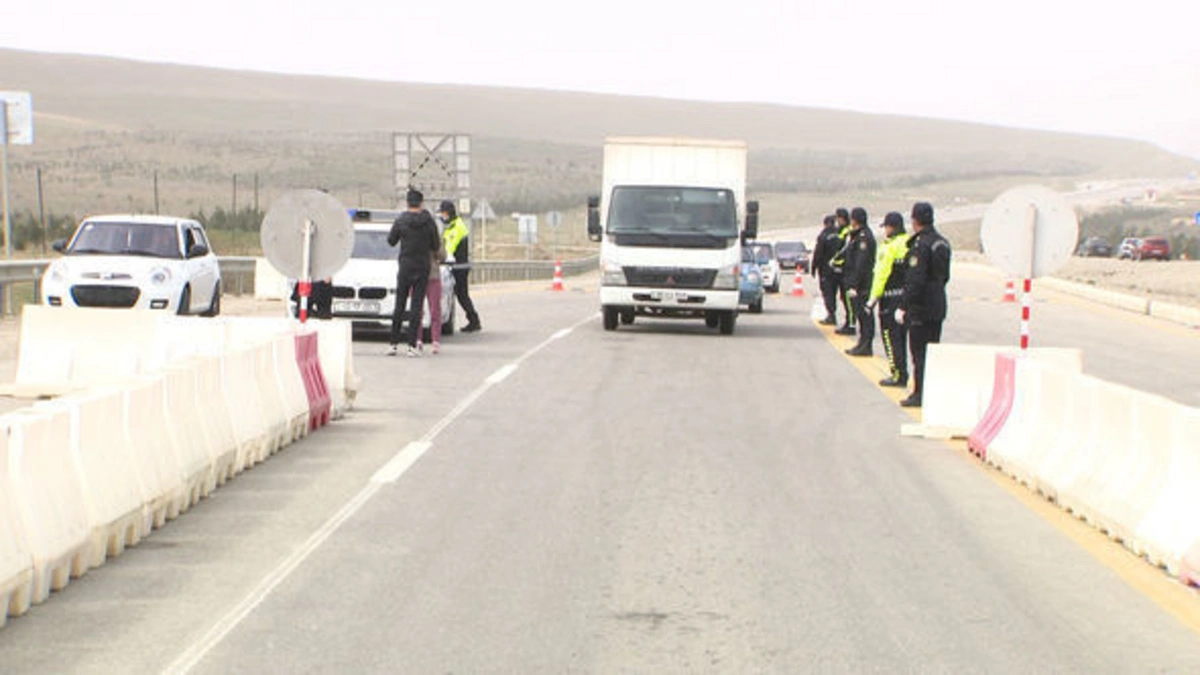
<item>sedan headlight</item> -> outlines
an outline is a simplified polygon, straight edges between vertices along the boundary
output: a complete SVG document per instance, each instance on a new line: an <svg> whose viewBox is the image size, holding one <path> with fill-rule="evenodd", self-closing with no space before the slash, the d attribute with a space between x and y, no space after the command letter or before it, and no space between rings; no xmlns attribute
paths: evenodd
<svg viewBox="0 0 1200 675"><path fill-rule="evenodd" d="M624 272L621 266L607 261L601 261L601 284L608 286L623 286L627 285L627 280Z"/></svg>
<svg viewBox="0 0 1200 675"><path fill-rule="evenodd" d="M713 282L713 288L719 290L737 290L740 277L740 266L736 265L719 270Z"/></svg>
<svg viewBox="0 0 1200 675"><path fill-rule="evenodd" d="M171 276L170 270L164 267L157 267L150 271L149 278L152 284L160 285L170 282Z"/></svg>

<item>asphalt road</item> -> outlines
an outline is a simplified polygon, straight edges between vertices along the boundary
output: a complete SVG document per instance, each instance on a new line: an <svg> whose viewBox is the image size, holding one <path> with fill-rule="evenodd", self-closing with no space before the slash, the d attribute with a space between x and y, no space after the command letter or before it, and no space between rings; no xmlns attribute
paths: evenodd
<svg viewBox="0 0 1200 675"><path fill-rule="evenodd" d="M763 315L743 315L733 337L721 337L698 322L639 322L611 333L601 330L595 295L569 282L565 293L516 286L479 297L485 331L446 339L442 355L417 359L381 356L384 343L356 344L357 369L366 377L355 412L237 478L185 516L0 631L0 670L6 673L342 672L1200 672L1200 637L1004 489L979 463L942 443L898 437L907 416L857 371L808 319L811 297L770 296ZM1045 297L1035 309L1035 343L1082 345L1086 370L1200 404L1195 381L1180 382L1200 364L1196 332L1062 298ZM946 341L1016 342L1016 308L1000 303L995 278L963 267L955 276Z"/></svg>

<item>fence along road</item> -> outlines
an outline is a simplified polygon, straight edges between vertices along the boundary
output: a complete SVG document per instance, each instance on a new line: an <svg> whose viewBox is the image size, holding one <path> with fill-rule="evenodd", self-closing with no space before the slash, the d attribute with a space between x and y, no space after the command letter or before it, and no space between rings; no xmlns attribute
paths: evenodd
<svg viewBox="0 0 1200 675"><path fill-rule="evenodd" d="M448 340L437 358L399 359L381 356L383 343L356 344L357 369L365 378L355 412L228 484L185 516L0 631L0 660L6 672L144 672L185 665L194 672L659 671L1018 671L1199 670L1200 638L1004 491L974 462L938 443L897 437L906 416L848 364L807 321L810 299L771 296L762 315L742 317L736 336L721 338L697 322L639 322L609 334L601 329L594 295L569 282L566 294L542 290L480 294L485 331ZM1142 344L1176 362L1144 361L1165 381L1198 357L1117 313L1069 305L1095 326L1085 347L1085 370ZM957 276L947 337L1003 342L1016 334L1003 304L988 300L991 282ZM1048 341L1056 313L1042 309Z"/></svg>

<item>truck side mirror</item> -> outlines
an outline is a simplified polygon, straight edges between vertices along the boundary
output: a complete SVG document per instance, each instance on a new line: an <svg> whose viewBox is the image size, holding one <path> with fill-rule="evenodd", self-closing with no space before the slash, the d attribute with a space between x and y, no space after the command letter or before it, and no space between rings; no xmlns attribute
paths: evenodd
<svg viewBox="0 0 1200 675"><path fill-rule="evenodd" d="M590 241L597 242L601 241L603 235L600 218L600 198L595 196L589 196L587 200L587 227L588 237Z"/></svg>
<svg viewBox="0 0 1200 675"><path fill-rule="evenodd" d="M747 201L745 224L743 235L744 239L749 240L753 240L757 238L758 228L758 221L759 203L755 200Z"/></svg>

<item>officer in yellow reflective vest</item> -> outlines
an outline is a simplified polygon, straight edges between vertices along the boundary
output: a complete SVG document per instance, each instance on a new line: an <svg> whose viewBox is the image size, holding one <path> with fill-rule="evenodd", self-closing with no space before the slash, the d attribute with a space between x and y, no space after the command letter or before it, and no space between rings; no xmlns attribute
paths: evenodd
<svg viewBox="0 0 1200 675"><path fill-rule="evenodd" d="M910 235L905 230L903 215L897 212L888 212L882 224L883 240L878 249L875 263L873 283L868 304L871 308L879 304L880 331L891 376L878 382L885 387L906 387L908 382L907 350L907 329L905 325L896 321L895 312L900 307L903 293Z"/></svg>
<svg viewBox="0 0 1200 675"><path fill-rule="evenodd" d="M454 203L449 200L443 200L439 207L439 215L445 224L445 229L443 235L447 259L452 265L452 273L455 283L455 297L466 313L468 324L461 330L465 333L479 331L481 327L479 316L469 295L468 278L470 271L468 229L457 212Z"/></svg>

